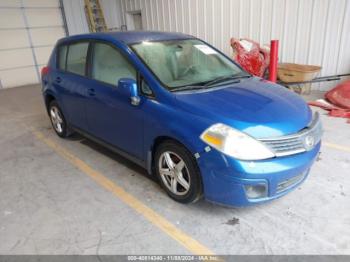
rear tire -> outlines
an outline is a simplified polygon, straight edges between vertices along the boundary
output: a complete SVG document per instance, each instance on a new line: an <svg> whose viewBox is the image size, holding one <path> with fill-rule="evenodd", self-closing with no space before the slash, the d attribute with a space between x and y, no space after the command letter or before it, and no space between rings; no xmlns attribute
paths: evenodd
<svg viewBox="0 0 350 262"><path fill-rule="evenodd" d="M158 178L162 187L172 199L178 202L186 204L189 203L193 203L199 200L202 195L202 186L201 175L195 159L187 149L181 145L173 141L170 140L163 143L158 146L155 153L154 164L157 178Z"/></svg>
<svg viewBox="0 0 350 262"><path fill-rule="evenodd" d="M57 135L62 138L65 138L71 135L72 133L69 128L67 124L66 120L58 104L58 103L54 100L50 102L49 106L48 111L52 126Z"/></svg>

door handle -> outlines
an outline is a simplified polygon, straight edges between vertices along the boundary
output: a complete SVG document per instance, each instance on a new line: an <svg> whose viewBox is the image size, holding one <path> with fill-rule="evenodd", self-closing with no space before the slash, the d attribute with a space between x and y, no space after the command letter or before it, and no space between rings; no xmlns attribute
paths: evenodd
<svg viewBox="0 0 350 262"><path fill-rule="evenodd" d="M89 96L95 96L95 89L91 88L89 88L88 91Z"/></svg>
<svg viewBox="0 0 350 262"><path fill-rule="evenodd" d="M62 81L61 77L56 77L55 81L57 82L55 83L60 83Z"/></svg>

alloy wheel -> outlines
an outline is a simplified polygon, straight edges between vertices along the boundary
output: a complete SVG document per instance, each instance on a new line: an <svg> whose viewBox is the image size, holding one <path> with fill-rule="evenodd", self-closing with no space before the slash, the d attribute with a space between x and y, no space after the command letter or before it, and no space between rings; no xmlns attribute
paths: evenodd
<svg viewBox="0 0 350 262"><path fill-rule="evenodd" d="M56 132L61 133L63 132L63 120L59 110L56 106L52 106L50 110L50 116L53 126L56 131Z"/></svg>
<svg viewBox="0 0 350 262"><path fill-rule="evenodd" d="M165 186L174 194L180 196L187 194L190 189L191 184L189 172L184 160L175 153L170 151L165 151L167 152L162 153L159 159L159 163L158 164L160 176Z"/></svg>

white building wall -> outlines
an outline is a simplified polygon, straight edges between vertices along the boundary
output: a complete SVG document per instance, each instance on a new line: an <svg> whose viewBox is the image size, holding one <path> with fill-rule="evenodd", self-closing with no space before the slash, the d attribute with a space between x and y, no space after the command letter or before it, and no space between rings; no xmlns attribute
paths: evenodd
<svg viewBox="0 0 350 262"><path fill-rule="evenodd" d="M320 75L330 75L346 73L350 73L350 0L114 0L117 2L121 1L121 22L125 24L127 12L141 10L144 28L148 30L177 31L194 35L207 41L222 50L227 54L231 56L231 49L229 42L231 37L239 38L247 37L264 44L269 43L270 39L280 39L279 61L286 62L321 65L323 69ZM320 85L314 85L315 89L327 90L336 83L332 82Z"/></svg>
<svg viewBox="0 0 350 262"><path fill-rule="evenodd" d="M35 83L39 83L40 79L40 69L47 64L52 48L58 39L65 36L64 22L62 18L60 4L59 0L0 0L0 7L0 88L7 88Z"/></svg>

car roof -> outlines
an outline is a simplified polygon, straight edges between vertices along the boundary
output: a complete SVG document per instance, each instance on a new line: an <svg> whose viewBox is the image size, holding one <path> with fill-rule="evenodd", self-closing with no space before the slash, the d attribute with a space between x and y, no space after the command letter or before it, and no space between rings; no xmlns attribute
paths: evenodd
<svg viewBox="0 0 350 262"><path fill-rule="evenodd" d="M113 39L122 42L126 44L139 43L145 41L163 41L168 40L185 39L189 39L194 38L193 36L181 33L170 32L152 31L128 31L124 32L113 32L93 33L77 35L67 37L60 40L60 42L67 42L76 40L91 39L101 39L108 40Z"/></svg>

